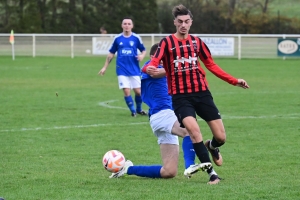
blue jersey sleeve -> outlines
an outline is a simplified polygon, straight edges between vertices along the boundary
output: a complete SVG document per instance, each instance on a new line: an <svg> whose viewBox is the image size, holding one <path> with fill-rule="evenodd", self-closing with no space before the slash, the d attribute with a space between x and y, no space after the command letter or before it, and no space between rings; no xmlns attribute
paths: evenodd
<svg viewBox="0 0 300 200"><path fill-rule="evenodd" d="M137 47L141 53L142 52L146 50L146 49L144 45L140 36L135 34L134 34L138 39L138 43Z"/></svg>
<svg viewBox="0 0 300 200"><path fill-rule="evenodd" d="M115 36L114 40L109 50L110 53L115 54L118 50L118 39L120 35L116 35L118 36Z"/></svg>

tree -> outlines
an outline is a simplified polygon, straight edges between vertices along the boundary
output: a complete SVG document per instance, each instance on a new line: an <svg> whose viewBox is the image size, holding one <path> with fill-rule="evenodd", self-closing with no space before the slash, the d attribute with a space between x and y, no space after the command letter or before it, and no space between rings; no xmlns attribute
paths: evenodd
<svg viewBox="0 0 300 200"><path fill-rule="evenodd" d="M22 18L20 18L19 25L20 28L21 26L21 31L24 33L39 33L43 32L42 23L38 6L36 0L29 0L19 8L23 10L18 11L21 13L22 13Z"/></svg>
<svg viewBox="0 0 300 200"><path fill-rule="evenodd" d="M101 14L104 19L104 23L107 24L107 31L110 33L120 33L121 31L121 22L123 18L123 17L130 16L130 1L128 0L108 0L104 1L100 11L99 14Z"/></svg>
<svg viewBox="0 0 300 200"><path fill-rule="evenodd" d="M159 25L160 23L159 32L166 33L170 33L174 32L175 29L174 26L170 26L170 23L171 25L173 21L173 17L171 11L172 7L171 6L168 2L164 2L160 4L159 3L157 16L158 20Z"/></svg>
<svg viewBox="0 0 300 200"><path fill-rule="evenodd" d="M46 17L48 14L47 6L46 5L46 1L48 0L37 0L37 3L40 17L41 21L41 27L44 31L45 29Z"/></svg>
<svg viewBox="0 0 300 200"><path fill-rule="evenodd" d="M145 1L137 0L0 0L0 32L8 32L12 29L19 33L99 33L99 28L104 25L109 33L121 33L121 22L124 16L132 17L135 25L133 31L139 33L173 33L175 29L173 22L172 9L175 5L182 4L188 7L193 13L193 25L191 29L191 33L289 33L298 33L299 27L299 19L293 19L282 16L273 16L269 14L269 6L275 1L271 0L176 0L149 0Z"/></svg>
<svg viewBox="0 0 300 200"><path fill-rule="evenodd" d="M155 33L159 32L158 26L157 13L157 5L155 0L149 0L145 1L137 0L131 0L130 5L131 14L134 19L135 26L134 27L134 31L138 32L139 33Z"/></svg>

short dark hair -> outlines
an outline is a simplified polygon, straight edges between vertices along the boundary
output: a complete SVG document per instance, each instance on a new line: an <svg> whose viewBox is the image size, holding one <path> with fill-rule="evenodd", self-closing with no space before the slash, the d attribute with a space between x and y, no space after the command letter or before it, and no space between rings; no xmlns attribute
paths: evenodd
<svg viewBox="0 0 300 200"><path fill-rule="evenodd" d="M181 4L176 6L175 6L172 11L172 14L175 19L177 16L186 15L190 15L191 18L193 18L193 16L190 10L185 7L185 6Z"/></svg>
<svg viewBox="0 0 300 200"><path fill-rule="evenodd" d="M134 18L127 16L123 18L122 21L126 19L130 19L132 22L133 24L133 19Z"/></svg>
<svg viewBox="0 0 300 200"><path fill-rule="evenodd" d="M150 56L154 55L157 50L159 45L158 44L157 42L156 44L155 44L151 47L150 51L149 55L150 53Z"/></svg>

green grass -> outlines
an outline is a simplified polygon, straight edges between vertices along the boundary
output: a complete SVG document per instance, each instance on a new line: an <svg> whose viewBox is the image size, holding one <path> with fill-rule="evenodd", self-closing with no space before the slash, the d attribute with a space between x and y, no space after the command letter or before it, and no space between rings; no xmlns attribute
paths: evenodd
<svg viewBox="0 0 300 200"><path fill-rule="evenodd" d="M272 15L277 15L279 11L280 16L290 17L295 18L299 18L300 1L298 0L290 0L286 1L278 0L273 0L269 2L268 9Z"/></svg>
<svg viewBox="0 0 300 200"><path fill-rule="evenodd" d="M0 136L1 140L0 157L0 195L6 199L30 200L59 199L65 200L86 199L183 199L298 199L300 194L299 166L300 166L298 146L300 129L300 69L300 60L245 60L221 59L215 60L223 69L237 77L245 78L251 87L248 91L230 85L207 73L207 77L216 103L223 117L227 135L227 142L221 149L224 160L223 167L216 167L216 171L225 179L218 185L212 186L207 185L208 178L205 173L198 173L188 181L183 175L184 166L181 152L178 177L167 180L151 179L129 176L119 179L108 179L109 174L102 166L102 157L109 149L118 149L136 164L160 164L161 160L158 146L149 126L147 117L131 118L123 100L122 93L118 88L114 64L109 67L105 76L101 77L97 75L104 62L102 57L79 58L43 57L34 58L18 56L14 62L8 57L0 57ZM205 139L211 138L211 133L205 123L199 119L199 124Z"/></svg>

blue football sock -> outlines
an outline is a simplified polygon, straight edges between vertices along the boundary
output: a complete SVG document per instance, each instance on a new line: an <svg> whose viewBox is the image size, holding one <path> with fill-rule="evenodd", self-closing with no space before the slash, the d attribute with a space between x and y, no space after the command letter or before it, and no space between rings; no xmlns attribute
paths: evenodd
<svg viewBox="0 0 300 200"><path fill-rule="evenodd" d="M142 100L141 96L136 96L138 95L135 96L136 108L137 112L141 112L142 110Z"/></svg>
<svg viewBox="0 0 300 200"><path fill-rule="evenodd" d="M190 165L194 165L195 163L195 153L192 141L191 142L190 136L187 136L183 138L182 144L182 148L184 156L185 168L187 169Z"/></svg>
<svg viewBox="0 0 300 200"><path fill-rule="evenodd" d="M130 175L134 175L142 177L155 178L161 178L160 171L162 167L161 165L154 165L150 166L130 166L128 169L127 174Z"/></svg>
<svg viewBox="0 0 300 200"><path fill-rule="evenodd" d="M136 113L136 110L135 109L133 100L131 96L125 96L124 99L127 105L131 112L132 113Z"/></svg>

